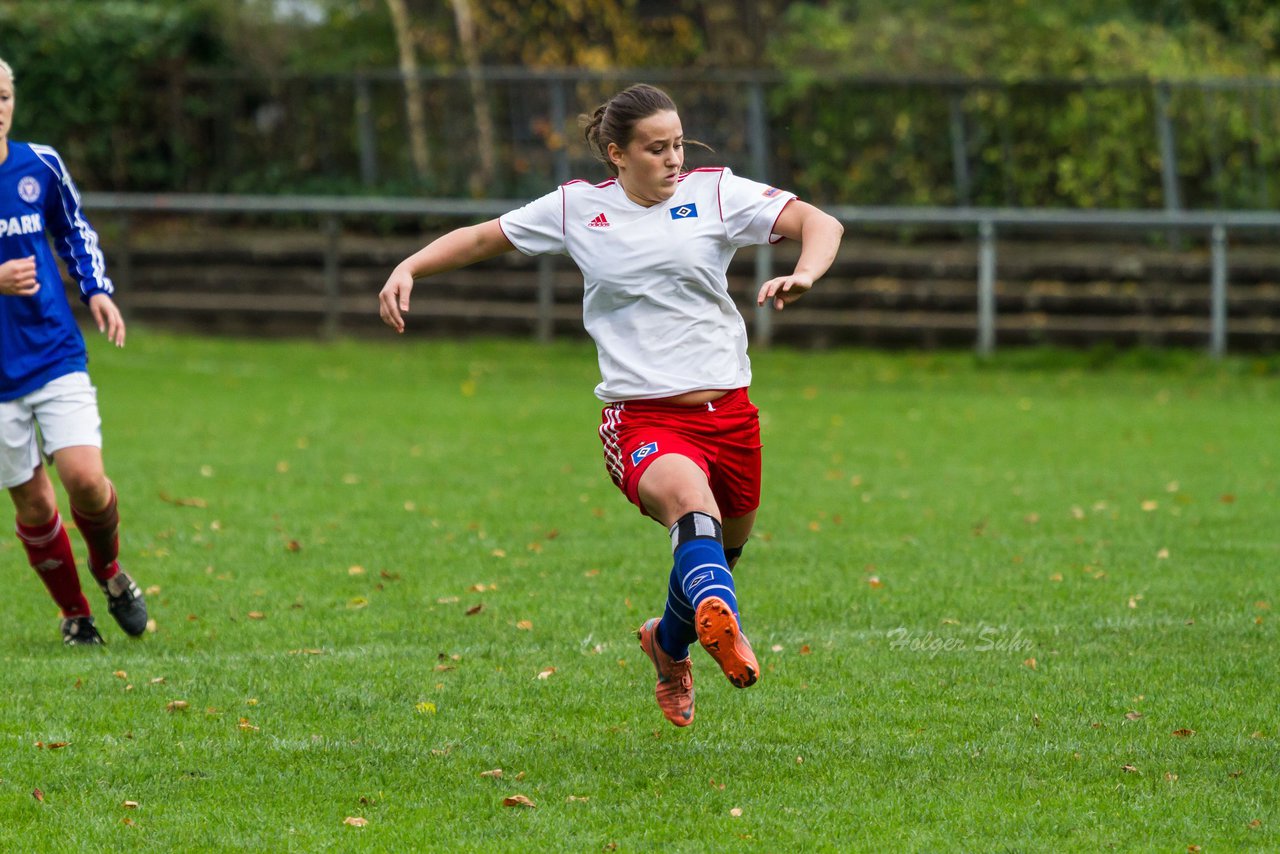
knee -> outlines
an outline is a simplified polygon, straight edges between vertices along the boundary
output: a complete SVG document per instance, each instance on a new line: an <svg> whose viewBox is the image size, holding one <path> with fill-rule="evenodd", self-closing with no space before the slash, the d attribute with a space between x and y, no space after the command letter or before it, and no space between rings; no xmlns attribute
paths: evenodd
<svg viewBox="0 0 1280 854"><path fill-rule="evenodd" d="M669 517L674 521L690 513L697 512L708 514L718 519L720 514L713 499L709 499L703 490L693 489L675 491L665 497Z"/></svg>
<svg viewBox="0 0 1280 854"><path fill-rule="evenodd" d="M36 526L45 524L53 518L57 511L57 500L51 482L41 473L26 484L12 488L10 492L15 508L18 522L27 526Z"/></svg>
<svg viewBox="0 0 1280 854"><path fill-rule="evenodd" d="M109 488L104 473L88 468L76 468L65 471L60 471L59 475L71 503L77 509L89 512L95 512L105 506L109 498Z"/></svg>

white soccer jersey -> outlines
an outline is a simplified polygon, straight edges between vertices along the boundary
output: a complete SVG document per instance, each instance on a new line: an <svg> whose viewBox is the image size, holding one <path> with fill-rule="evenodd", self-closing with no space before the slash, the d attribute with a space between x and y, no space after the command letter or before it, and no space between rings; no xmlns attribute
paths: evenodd
<svg viewBox="0 0 1280 854"><path fill-rule="evenodd" d="M682 175L672 199L646 208L630 200L615 178L596 185L575 180L515 211L503 215L499 221L506 236L523 254L569 254L584 275L584 326L596 344L602 381L594 391L602 401L661 398L699 389L733 389L751 384L745 324L728 291L726 270L737 247L781 240L771 232L793 194L733 175L728 168L701 168Z"/></svg>

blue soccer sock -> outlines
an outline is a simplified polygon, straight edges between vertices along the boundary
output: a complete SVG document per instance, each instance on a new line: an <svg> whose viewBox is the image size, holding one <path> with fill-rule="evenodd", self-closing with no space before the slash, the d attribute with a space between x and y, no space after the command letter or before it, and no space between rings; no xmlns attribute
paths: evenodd
<svg viewBox="0 0 1280 854"><path fill-rule="evenodd" d="M676 571L680 588L694 612L705 598L721 598L738 617L739 610L733 577L726 560L721 526L718 520L706 513L692 512L680 518L671 529Z"/></svg>
<svg viewBox="0 0 1280 854"><path fill-rule="evenodd" d="M690 644L696 640L696 631L694 625L695 610L684 596L677 567L673 566L669 578L669 584L664 612L657 628L656 639L659 645L674 661L680 661L688 656Z"/></svg>

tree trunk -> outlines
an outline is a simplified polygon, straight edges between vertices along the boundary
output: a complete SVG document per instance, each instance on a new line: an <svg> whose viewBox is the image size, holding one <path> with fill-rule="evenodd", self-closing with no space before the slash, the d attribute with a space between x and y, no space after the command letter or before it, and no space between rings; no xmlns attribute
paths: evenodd
<svg viewBox="0 0 1280 854"><path fill-rule="evenodd" d="M409 14L404 0L386 0L396 37L399 65L405 91L405 101L412 161L419 179L426 179L429 169L429 153L425 115L423 110L421 84L418 75L418 70Z"/></svg>
<svg viewBox="0 0 1280 854"><path fill-rule="evenodd" d="M495 172L495 135L485 83L480 74L481 64L474 31L474 24L469 0L450 0L465 64L468 72L470 93L477 137L476 148L479 159L478 169L473 170L469 177L469 189L472 196L479 197L491 188Z"/></svg>

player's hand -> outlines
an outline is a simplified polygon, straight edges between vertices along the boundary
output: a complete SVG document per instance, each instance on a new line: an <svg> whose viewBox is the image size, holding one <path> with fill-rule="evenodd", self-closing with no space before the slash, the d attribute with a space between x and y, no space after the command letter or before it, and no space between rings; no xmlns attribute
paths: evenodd
<svg viewBox="0 0 1280 854"><path fill-rule="evenodd" d="M0 264L0 294L15 296L31 296L38 292L40 287L36 274L36 269L34 255L29 257L14 259Z"/></svg>
<svg viewBox="0 0 1280 854"><path fill-rule="evenodd" d="M769 300L773 300L775 310L781 310L787 305L797 300L811 289L813 285L813 280L806 276L793 274L772 279L763 284L758 295L757 304L762 306Z"/></svg>
<svg viewBox="0 0 1280 854"><path fill-rule="evenodd" d="M379 295L379 310L381 319L398 333L403 333L405 328L403 313L409 312L410 296L414 285L412 275L398 266L388 278Z"/></svg>
<svg viewBox="0 0 1280 854"><path fill-rule="evenodd" d="M118 308L110 297L104 293L96 293L89 299L89 307L94 321L99 331L106 334L109 341L119 347L124 347L126 333L124 320Z"/></svg>

